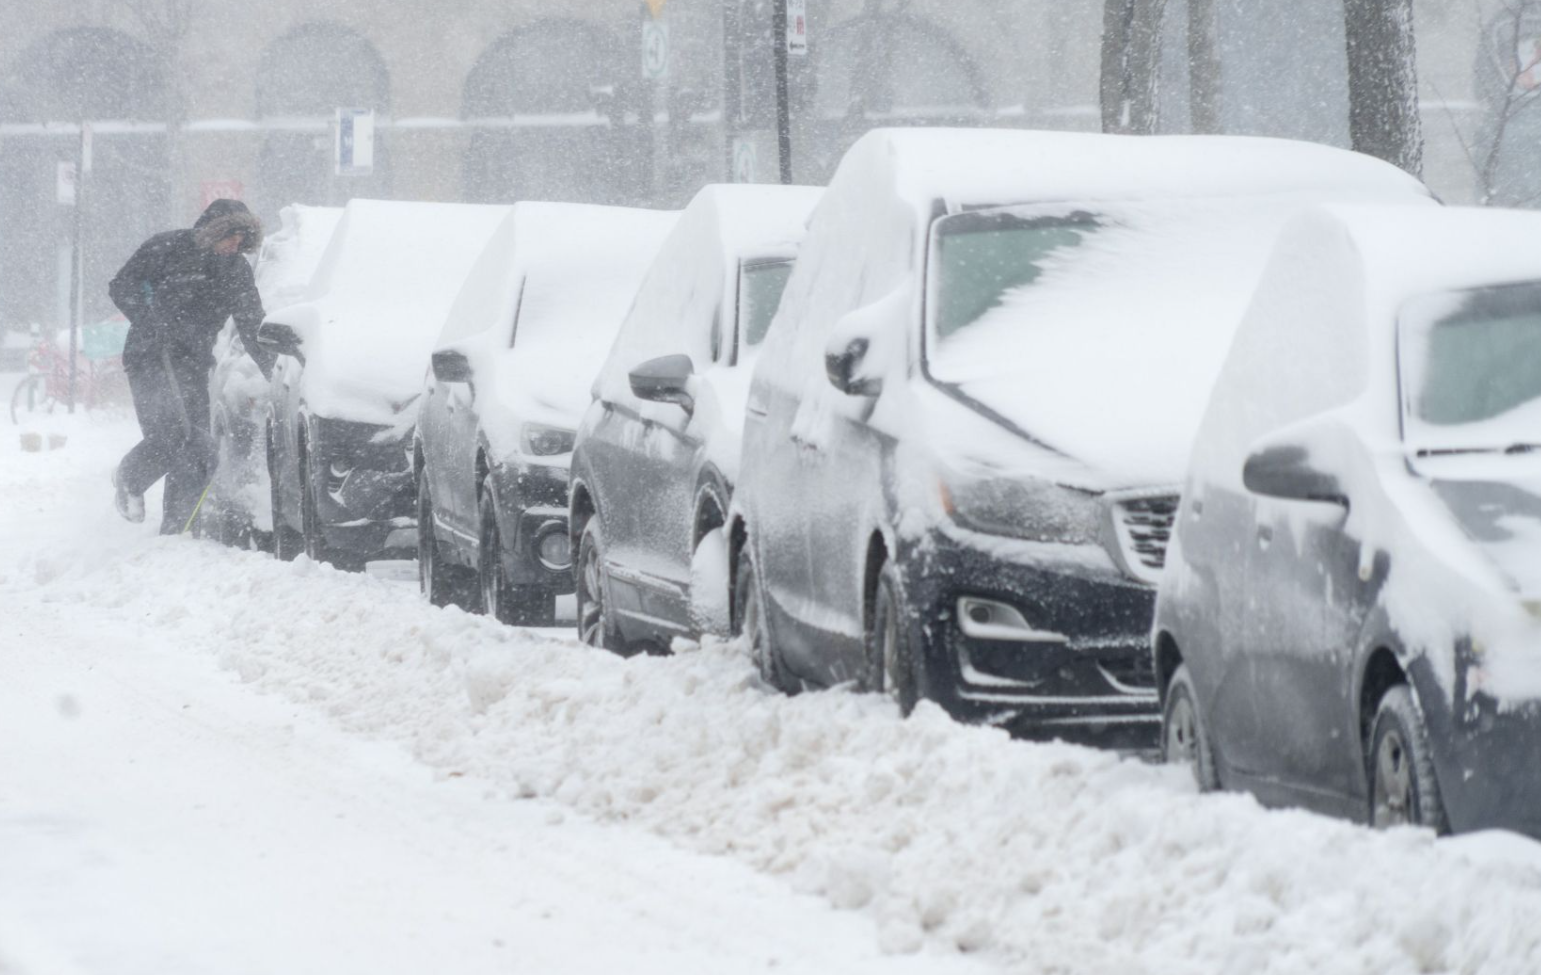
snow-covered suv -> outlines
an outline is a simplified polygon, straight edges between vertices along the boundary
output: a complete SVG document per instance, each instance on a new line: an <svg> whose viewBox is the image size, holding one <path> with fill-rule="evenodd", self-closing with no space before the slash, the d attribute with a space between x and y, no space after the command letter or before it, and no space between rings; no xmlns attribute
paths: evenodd
<svg viewBox="0 0 1541 975"><path fill-rule="evenodd" d="M1032 731L1150 747L1159 717L1147 646L1155 584L1188 450L1212 381L1278 228L1302 205L1325 200L1428 200L1422 184L1381 161L1327 147L1282 141L1216 137L1126 138L1079 134L932 129L876 131L852 147L819 205L754 374L749 396L734 541L736 615L767 678L784 686L852 681L896 695L903 710L931 697L955 715Z"/></svg>

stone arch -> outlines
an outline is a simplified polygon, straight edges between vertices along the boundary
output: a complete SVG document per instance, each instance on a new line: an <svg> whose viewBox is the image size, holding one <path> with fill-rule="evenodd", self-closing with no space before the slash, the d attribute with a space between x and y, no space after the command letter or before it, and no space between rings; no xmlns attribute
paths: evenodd
<svg viewBox="0 0 1541 975"><path fill-rule="evenodd" d="M856 17L823 29L814 51L814 92L809 110L817 172L811 176L826 180L846 148L868 129L882 125L969 125L988 117L989 96L981 70L967 50L943 26L918 16L873 8Z"/></svg>
<svg viewBox="0 0 1541 975"><path fill-rule="evenodd" d="M377 132L373 173L367 176L336 177L333 170L333 136L330 126L318 130L313 124L331 121L337 108L368 108L385 117L391 109L390 71L383 57L365 36L342 24L329 21L313 21L296 26L270 43L259 59L256 82L257 116L270 122L292 120L297 126L309 122L310 127L293 130L276 129L266 134L258 158L255 206L265 222L276 222L278 210L286 204L339 205L354 196L389 198L393 181L388 133Z"/></svg>
<svg viewBox="0 0 1541 975"><path fill-rule="evenodd" d="M642 196L641 155L634 127L625 125L625 106L634 98L630 80L638 74L636 59L609 31L583 20L550 16L505 34L483 53L466 77L462 116L486 123L472 134L464 159L464 196L468 201L508 203L522 198L608 203L634 202Z"/></svg>
<svg viewBox="0 0 1541 975"><path fill-rule="evenodd" d="M120 31L96 26L58 30L37 40L17 58L4 85L9 94L0 100L0 122L163 121L168 89L161 65L148 45ZM68 247L75 212L56 202L55 187L58 163L76 160L79 142L72 135L8 136L0 147L0 224L5 225L0 247L0 323L35 322L65 324L69 276ZM85 188L82 221L85 316L89 321L113 312L104 284L148 234L162 229L171 191L166 139L163 133L105 133L93 139L93 168Z"/></svg>

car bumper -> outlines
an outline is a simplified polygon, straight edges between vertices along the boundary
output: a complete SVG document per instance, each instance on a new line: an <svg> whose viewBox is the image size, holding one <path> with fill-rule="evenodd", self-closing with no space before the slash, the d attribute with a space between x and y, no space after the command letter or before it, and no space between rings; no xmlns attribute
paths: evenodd
<svg viewBox="0 0 1541 975"><path fill-rule="evenodd" d="M1089 566L1085 558L1066 560L1015 558L936 531L903 559L907 600L916 612L911 621L911 644L921 649L927 694L960 719L997 724L1024 736L1068 738L1137 749L1154 748L1161 724L1148 644L1155 594L1151 587L1129 579L1114 569ZM1030 630L973 626L960 615L969 606L963 600L980 600L1015 609Z"/></svg>
<svg viewBox="0 0 1541 975"><path fill-rule="evenodd" d="M322 536L329 548L366 555L416 547L415 485L406 436L381 437L390 428L349 421L318 419L312 421L309 449L318 481L316 498Z"/></svg>
<svg viewBox="0 0 1541 975"><path fill-rule="evenodd" d="M511 585L536 587L553 593L571 593L575 588L569 545L569 513L567 499L570 470L564 466L518 462L497 466L492 473L499 512L506 576ZM565 553L565 558L557 559L542 551L548 539Z"/></svg>
<svg viewBox="0 0 1541 975"><path fill-rule="evenodd" d="M1456 690L1466 704L1455 718L1442 707L1425 708L1442 796L1452 831L1465 832L1486 829L1507 829L1541 839L1541 702L1531 702L1521 707L1502 708L1495 699L1478 690L1465 695L1463 685ZM1443 699L1425 668L1417 668L1413 674L1421 702Z"/></svg>

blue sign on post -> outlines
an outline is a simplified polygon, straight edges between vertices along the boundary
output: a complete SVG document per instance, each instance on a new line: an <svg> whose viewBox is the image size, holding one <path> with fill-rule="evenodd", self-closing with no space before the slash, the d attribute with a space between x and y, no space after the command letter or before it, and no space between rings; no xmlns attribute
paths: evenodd
<svg viewBox="0 0 1541 975"><path fill-rule="evenodd" d="M374 149L375 119L373 110L339 108L337 112L335 158L337 176L366 176L372 173Z"/></svg>

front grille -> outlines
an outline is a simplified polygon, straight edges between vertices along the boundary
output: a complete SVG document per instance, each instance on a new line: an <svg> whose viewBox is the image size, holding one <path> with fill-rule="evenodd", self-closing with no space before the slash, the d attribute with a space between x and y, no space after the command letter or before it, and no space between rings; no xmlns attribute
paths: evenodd
<svg viewBox="0 0 1541 975"><path fill-rule="evenodd" d="M1114 520L1118 541L1126 568L1136 577L1149 582L1157 582L1165 563L1165 556L1179 504L1179 498L1175 494L1132 498L1117 501L1114 506Z"/></svg>

